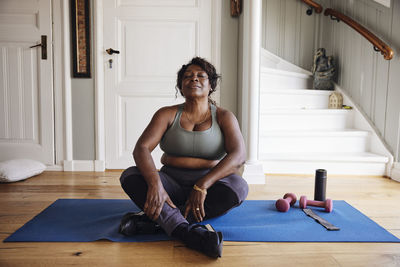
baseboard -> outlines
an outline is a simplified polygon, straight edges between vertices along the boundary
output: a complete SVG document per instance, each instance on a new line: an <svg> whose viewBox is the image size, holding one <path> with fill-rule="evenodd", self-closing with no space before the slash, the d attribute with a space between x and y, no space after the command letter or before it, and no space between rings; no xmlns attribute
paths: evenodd
<svg viewBox="0 0 400 267"><path fill-rule="evenodd" d="M74 160L70 161L64 161L64 171L90 171L103 172L105 169L105 162L100 160Z"/></svg>
<svg viewBox="0 0 400 267"><path fill-rule="evenodd" d="M103 160L95 160L94 163L94 171L99 172L104 172L105 170L105 161Z"/></svg>
<svg viewBox="0 0 400 267"><path fill-rule="evenodd" d="M393 167L391 173L391 179L396 180L394 181L400 182L400 162L395 162L393 165Z"/></svg>
<svg viewBox="0 0 400 267"><path fill-rule="evenodd" d="M245 163L243 167L241 171L242 171L242 176L246 181L249 184L265 184L265 175L263 169L263 167L261 163L251 163L253 164Z"/></svg>
<svg viewBox="0 0 400 267"><path fill-rule="evenodd" d="M53 165L49 166L46 166L46 171L63 171L63 166L59 165Z"/></svg>

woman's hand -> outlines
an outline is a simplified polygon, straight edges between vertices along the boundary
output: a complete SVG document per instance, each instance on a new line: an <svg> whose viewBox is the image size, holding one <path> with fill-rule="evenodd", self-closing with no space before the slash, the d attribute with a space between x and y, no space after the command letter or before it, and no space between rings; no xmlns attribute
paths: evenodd
<svg viewBox="0 0 400 267"><path fill-rule="evenodd" d="M147 216L152 220L155 221L159 216L161 212L163 206L166 201L172 208L176 208L176 207L172 201L162 185L155 185L157 186L152 186L148 188L145 205L144 206L144 211Z"/></svg>
<svg viewBox="0 0 400 267"><path fill-rule="evenodd" d="M186 219L190 211L193 213L195 219L199 222L203 221L204 217L205 217L204 202L207 194L193 189L186 203L186 207L184 216Z"/></svg>

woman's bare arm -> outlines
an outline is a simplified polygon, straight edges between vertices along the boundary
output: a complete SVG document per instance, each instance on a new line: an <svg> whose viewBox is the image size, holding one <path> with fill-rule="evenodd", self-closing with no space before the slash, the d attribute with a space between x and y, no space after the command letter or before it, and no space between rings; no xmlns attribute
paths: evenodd
<svg viewBox="0 0 400 267"><path fill-rule="evenodd" d="M144 211L149 218L153 220L157 219L161 211L163 205L166 201L170 206L175 208L175 206L164 189L161 182L158 172L156 169L151 153L159 143L164 133L173 120L177 109L176 107L168 107L162 108L155 113L151 121L138 140L133 152L133 156L136 164L144 178L148 186L148 190L146 200L144 207Z"/></svg>

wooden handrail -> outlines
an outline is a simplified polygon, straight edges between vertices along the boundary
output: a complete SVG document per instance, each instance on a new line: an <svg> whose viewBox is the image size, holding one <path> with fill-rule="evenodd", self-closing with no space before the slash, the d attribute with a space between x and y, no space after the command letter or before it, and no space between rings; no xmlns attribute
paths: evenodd
<svg viewBox="0 0 400 267"><path fill-rule="evenodd" d="M348 25L354 29L367 39L369 41L372 43L375 51L380 51L386 60L389 60L393 58L394 53L392 49L385 43L380 39L368 30L358 23L352 19L341 13L340 12L330 8L329 8L325 10L324 15L326 16L330 15L332 20L333 19L344 22Z"/></svg>
<svg viewBox="0 0 400 267"><path fill-rule="evenodd" d="M315 12L317 13L321 13L323 9L323 8L320 4L313 2L315 1L309 0L302 0L304 3L313 8L314 8ZM312 11L311 12L310 14L308 10L307 13L307 14L311 15Z"/></svg>

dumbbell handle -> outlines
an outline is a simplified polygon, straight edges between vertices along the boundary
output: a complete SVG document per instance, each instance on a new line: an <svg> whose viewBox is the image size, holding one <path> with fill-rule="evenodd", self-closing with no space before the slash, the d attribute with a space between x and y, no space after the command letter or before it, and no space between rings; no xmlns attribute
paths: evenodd
<svg viewBox="0 0 400 267"><path fill-rule="evenodd" d="M277 200L275 205L278 211L285 212L289 210L290 206L294 205L297 199L295 195L292 193L289 193L285 194L283 199L279 199Z"/></svg>
<svg viewBox="0 0 400 267"><path fill-rule="evenodd" d="M332 211L333 207L333 203L331 199L327 199L324 201L307 200L306 196L301 196L300 201L300 207L303 209L307 207L308 206L312 206L325 208L325 211L330 212Z"/></svg>
<svg viewBox="0 0 400 267"><path fill-rule="evenodd" d="M320 207L325 207L326 203L325 205L325 201L319 201L311 200L307 200L307 205L311 206Z"/></svg>

